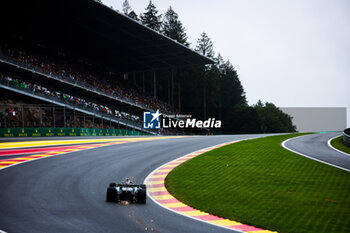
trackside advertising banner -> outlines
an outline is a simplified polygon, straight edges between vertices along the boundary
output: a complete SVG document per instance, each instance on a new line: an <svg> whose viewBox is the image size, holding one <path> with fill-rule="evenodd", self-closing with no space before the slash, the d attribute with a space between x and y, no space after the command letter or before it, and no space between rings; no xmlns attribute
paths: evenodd
<svg viewBox="0 0 350 233"><path fill-rule="evenodd" d="M162 129L173 128L221 128L222 123L221 120L217 120L214 118L209 118L206 120L198 120L190 115L165 115L162 118L162 112L161 114L158 109L156 112L143 112L143 129L159 129L164 128Z"/></svg>

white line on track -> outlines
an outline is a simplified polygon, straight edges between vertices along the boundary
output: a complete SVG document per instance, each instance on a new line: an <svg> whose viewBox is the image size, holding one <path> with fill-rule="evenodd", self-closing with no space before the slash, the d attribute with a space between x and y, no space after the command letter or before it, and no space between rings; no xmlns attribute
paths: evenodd
<svg viewBox="0 0 350 233"><path fill-rule="evenodd" d="M313 160L329 165L346 171L350 172L350 170L333 164L326 162L322 160L320 160L308 155L295 151L289 148L285 145L288 141L295 139L299 137L307 136L308 135L303 135L301 136L300 136L292 138L286 140L281 143L281 146L288 150L292 152L300 155Z"/></svg>
<svg viewBox="0 0 350 233"><path fill-rule="evenodd" d="M227 229L241 233L245 233L244 231L236 230L238 229L229 228L225 226L219 225L203 220L187 215L183 214L180 212L178 212L167 207L158 202L147 192L147 196L155 203L159 206L177 214L202 222L213 225L219 227ZM166 163L158 167L149 174L145 179L143 183L146 184L147 184L147 180L160 168L166 165L184 157L200 150L204 150L211 147L222 145L227 143L231 144L232 143L238 142L251 139L256 139L254 138L249 138L247 139L246 139L231 141L224 143L222 143L208 147L200 149L197 150L180 157Z"/></svg>
<svg viewBox="0 0 350 233"><path fill-rule="evenodd" d="M346 155L349 156L350 156L350 154L347 153L336 148L331 145L331 141L336 138L340 136L339 135L334 137L330 139L329 139L327 143L329 147L336 151Z"/></svg>

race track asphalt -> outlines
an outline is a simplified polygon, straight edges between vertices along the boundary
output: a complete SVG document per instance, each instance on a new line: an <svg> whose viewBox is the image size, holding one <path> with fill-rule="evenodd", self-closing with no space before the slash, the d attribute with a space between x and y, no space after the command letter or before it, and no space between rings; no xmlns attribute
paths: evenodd
<svg viewBox="0 0 350 233"><path fill-rule="evenodd" d="M147 175L162 164L196 150L230 141L242 139L260 137L266 135L233 135L231 136L207 136L136 142L117 145L66 154L21 164L0 170L0 229L9 233L36 232L134 232L187 232L191 233L200 232L233 232L233 231L196 221L169 211L160 207L148 198L146 205L138 204L126 205L105 202L106 189L109 183L114 181L119 182L128 177L133 177L135 183L142 183Z"/></svg>
<svg viewBox="0 0 350 233"><path fill-rule="evenodd" d="M339 152L329 147L327 143L329 139L339 136L343 133L340 132L332 132L326 133L314 134L293 138L286 142L285 145L288 148L296 152L301 153L310 157L311 158L319 160L329 164L331 164L344 169L350 171L350 156Z"/></svg>

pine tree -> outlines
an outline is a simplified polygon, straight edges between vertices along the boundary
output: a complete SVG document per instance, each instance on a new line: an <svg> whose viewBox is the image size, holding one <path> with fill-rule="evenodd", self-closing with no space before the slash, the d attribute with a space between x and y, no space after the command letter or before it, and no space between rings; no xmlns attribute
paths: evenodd
<svg viewBox="0 0 350 233"><path fill-rule="evenodd" d="M203 32L200 37L197 41L197 44L195 50L202 55L211 58L215 57L214 56L213 44L209 37L207 36L205 32ZM203 101L203 118L206 119L207 115L207 88L211 73L212 65L205 65L201 71L200 70L200 75L202 78Z"/></svg>
<svg viewBox="0 0 350 233"><path fill-rule="evenodd" d="M217 68L221 75L225 70L225 62L223 58L219 52L216 58L214 58L215 64Z"/></svg>
<svg viewBox="0 0 350 233"><path fill-rule="evenodd" d="M207 57L212 58L214 57L213 43L212 43L211 39L207 36L205 32L204 32L199 36L201 37L197 40L197 44L195 50L201 54Z"/></svg>
<svg viewBox="0 0 350 233"><path fill-rule="evenodd" d="M122 9L125 15L128 15L131 10L132 10L128 1L129 0L126 0L123 2Z"/></svg>
<svg viewBox="0 0 350 233"><path fill-rule="evenodd" d="M220 72L221 92L222 106L224 110L224 111L230 108L234 108L236 106L241 105L245 105L248 103L247 102L244 90L242 85L239 79L238 75L236 71L230 62L231 61L226 61L226 62L222 64Z"/></svg>
<svg viewBox="0 0 350 233"><path fill-rule="evenodd" d="M178 14L177 13L173 11L171 5L165 14L163 20L162 30L163 34L175 40L184 45L188 46L189 44L187 41L187 36L184 28L181 22L178 18Z"/></svg>
<svg viewBox="0 0 350 233"><path fill-rule="evenodd" d="M158 16L158 11L151 1L150 1L146 9L145 8L146 12L145 13L141 15L141 22L146 26L154 30L159 31L160 31L162 22L160 21L161 17L160 13Z"/></svg>

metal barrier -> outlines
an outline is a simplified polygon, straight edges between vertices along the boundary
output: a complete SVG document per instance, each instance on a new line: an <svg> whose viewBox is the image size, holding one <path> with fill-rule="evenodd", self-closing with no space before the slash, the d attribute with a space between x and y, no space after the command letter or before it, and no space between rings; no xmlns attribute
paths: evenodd
<svg viewBox="0 0 350 233"><path fill-rule="evenodd" d="M346 129L345 129L343 133L343 141L346 146L350 147L350 128Z"/></svg>
<svg viewBox="0 0 350 233"><path fill-rule="evenodd" d="M132 136L151 135L146 133L136 131L121 129L110 129L88 128L0 128L0 137L46 137L81 136Z"/></svg>

